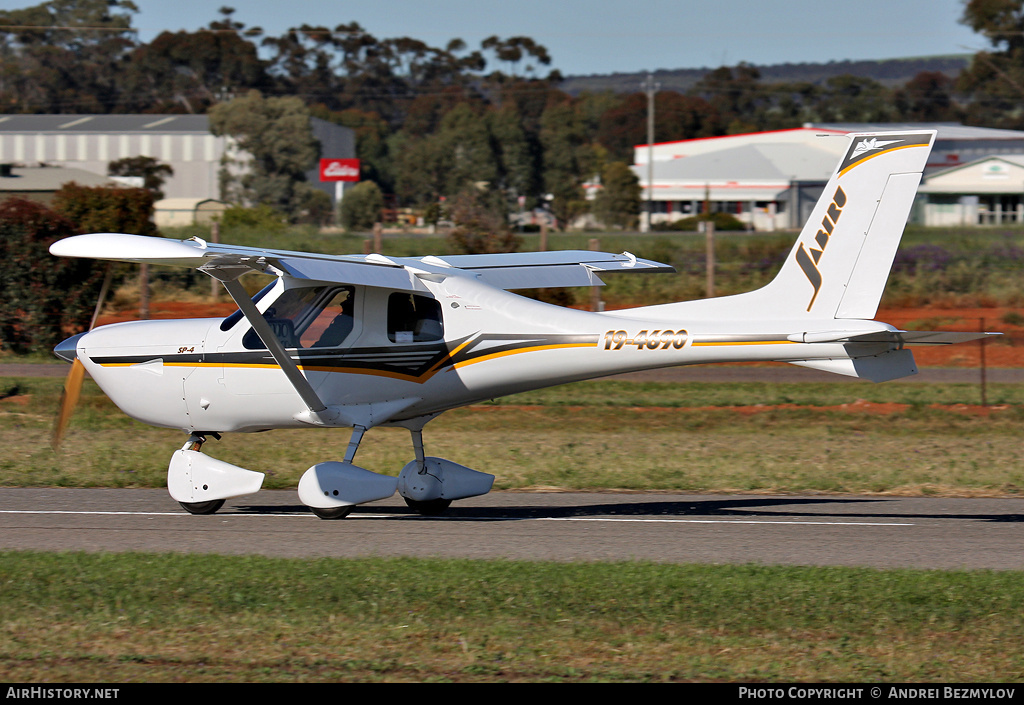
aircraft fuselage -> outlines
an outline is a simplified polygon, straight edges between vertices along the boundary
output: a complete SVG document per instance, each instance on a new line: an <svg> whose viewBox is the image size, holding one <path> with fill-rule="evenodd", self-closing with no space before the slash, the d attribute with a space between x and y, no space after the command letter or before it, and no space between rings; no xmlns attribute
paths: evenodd
<svg viewBox="0 0 1024 705"><path fill-rule="evenodd" d="M724 321L644 316L646 308L596 314L545 304L461 277L428 284L432 297L369 287L330 284L318 285L282 278L256 305L272 323L317 395L330 407L359 410L359 424L368 427L423 417L456 407L527 390L637 370L711 362L820 360L849 355L849 344L797 342L788 332L815 329L806 320L790 325L772 321L772 329L758 332L755 323L746 323L740 336ZM192 431L225 432L308 426L303 403L281 369L243 317L129 322L99 327L77 340L76 354L105 393L127 414L148 424ZM890 343L861 345L861 353L882 354L894 348ZM353 417L343 415L334 425L349 426Z"/></svg>

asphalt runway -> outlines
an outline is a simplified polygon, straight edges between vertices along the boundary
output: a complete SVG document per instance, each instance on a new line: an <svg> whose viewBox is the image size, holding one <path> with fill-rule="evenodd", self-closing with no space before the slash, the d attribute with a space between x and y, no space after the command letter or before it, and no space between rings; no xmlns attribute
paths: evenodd
<svg viewBox="0 0 1024 705"><path fill-rule="evenodd" d="M1015 570L1024 570L1024 499L815 496L741 496L638 493L551 493L497 492L455 503L443 517L423 518L409 511L399 497L360 506L344 520L320 521L299 503L294 490L267 491L229 501L218 514L190 516L162 490L116 489L0 488L0 549L59 551L140 551L300 557L432 556L453 558L564 561L648 560L677 563L730 563Z"/></svg>

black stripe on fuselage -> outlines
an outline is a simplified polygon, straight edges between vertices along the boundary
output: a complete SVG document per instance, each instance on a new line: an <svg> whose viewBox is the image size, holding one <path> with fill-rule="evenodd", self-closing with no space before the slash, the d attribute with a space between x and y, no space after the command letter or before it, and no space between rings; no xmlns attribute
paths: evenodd
<svg viewBox="0 0 1024 705"><path fill-rule="evenodd" d="M564 346L598 345L599 336L591 334L583 335L502 335L484 334L476 337L470 336L454 341L415 345L357 348L342 350L299 350L292 353L292 358L300 368L307 370L350 373L393 374L423 382L442 368L488 356ZM243 367L279 367L272 356L267 350L253 350L196 354L90 356L91 362L106 367L127 367L162 359L164 366Z"/></svg>

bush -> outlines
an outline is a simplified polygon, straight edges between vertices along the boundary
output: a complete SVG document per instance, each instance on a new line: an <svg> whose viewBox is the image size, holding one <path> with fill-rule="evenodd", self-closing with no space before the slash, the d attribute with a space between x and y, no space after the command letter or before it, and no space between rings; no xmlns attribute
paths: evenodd
<svg viewBox="0 0 1024 705"><path fill-rule="evenodd" d="M607 166L602 176L603 187L597 194L593 207L595 217L606 227L633 228L640 213L641 197L641 189L638 179L628 165L622 162L613 162Z"/></svg>
<svg viewBox="0 0 1024 705"><path fill-rule="evenodd" d="M700 223L708 220L707 216L701 215L682 219L669 223L656 223L652 226L652 230L667 231L698 231ZM715 226L716 231L742 231L747 229L746 225L732 214L721 212L711 214L711 219Z"/></svg>
<svg viewBox="0 0 1024 705"><path fill-rule="evenodd" d="M143 188L84 187L74 183L68 183L55 193L53 205L54 210L64 215L76 225L80 232L112 232L145 235L155 235L157 231L152 220L154 196L151 192Z"/></svg>
<svg viewBox="0 0 1024 705"><path fill-rule="evenodd" d="M454 226L448 237L449 242L461 253L469 254L514 252L519 249L520 241L518 235L511 230L504 209L504 205L496 195L484 193L475 188L470 188L461 192L455 197L452 207L451 216Z"/></svg>
<svg viewBox="0 0 1024 705"><path fill-rule="evenodd" d="M436 201L427 205L424 209L424 222L433 225L437 225L442 221L450 218L450 214L444 204Z"/></svg>
<svg viewBox="0 0 1024 705"><path fill-rule="evenodd" d="M374 181L363 181L348 189L342 198L340 214L341 225L346 231L363 230L370 230L380 219L384 201L382 191Z"/></svg>
<svg viewBox="0 0 1024 705"><path fill-rule="evenodd" d="M234 229L268 231L275 233L279 233L287 227L286 218L281 214L268 205L263 204L249 208L237 206L226 209L221 222L225 231Z"/></svg>
<svg viewBox="0 0 1024 705"><path fill-rule="evenodd" d="M297 194L301 195L301 202L299 212L294 219L297 224L321 227L331 224L334 218L334 205L330 195L307 184L303 183L296 186Z"/></svg>
<svg viewBox="0 0 1024 705"><path fill-rule="evenodd" d="M898 250L894 258L892 272L903 273L913 275L926 272L935 272L944 270L950 265L952 258L951 254L941 246L925 243Z"/></svg>
<svg viewBox="0 0 1024 705"><path fill-rule="evenodd" d="M53 242L78 233L79 229L71 220L39 203L22 199L10 199L0 204L0 254L8 267L4 277L0 278L0 333L4 349L18 353L48 350L68 336L86 329L94 309L107 265L90 259L58 258L49 254L48 249Z"/></svg>

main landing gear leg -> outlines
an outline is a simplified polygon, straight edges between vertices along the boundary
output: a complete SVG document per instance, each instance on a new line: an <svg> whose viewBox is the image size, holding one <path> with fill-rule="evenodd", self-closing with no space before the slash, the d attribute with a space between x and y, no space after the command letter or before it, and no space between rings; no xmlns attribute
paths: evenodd
<svg viewBox="0 0 1024 705"><path fill-rule="evenodd" d="M310 509L318 518L326 520L340 519L349 515L356 505L341 506L328 508L311 506ZM344 458L344 462L349 463L353 462L362 438L366 431L365 427L355 425L353 428L351 437Z"/></svg>
<svg viewBox="0 0 1024 705"><path fill-rule="evenodd" d="M450 505L453 500L441 498L429 500L417 500L406 497L402 497L407 505L421 515L426 516L434 516L442 514ZM424 475L427 471L422 435L422 429L411 429L411 434L416 458L417 474Z"/></svg>

